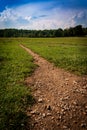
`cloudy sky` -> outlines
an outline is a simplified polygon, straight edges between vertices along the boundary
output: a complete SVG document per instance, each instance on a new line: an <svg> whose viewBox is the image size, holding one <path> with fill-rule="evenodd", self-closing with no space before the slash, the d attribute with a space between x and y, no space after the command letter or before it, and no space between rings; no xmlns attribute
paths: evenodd
<svg viewBox="0 0 87 130"><path fill-rule="evenodd" d="M27 29L47 29L51 29L64 28L76 26L76 25L81 24L85 27L87 27L87 0L0 0L0 27L1 29L6 28L10 28Z"/></svg>

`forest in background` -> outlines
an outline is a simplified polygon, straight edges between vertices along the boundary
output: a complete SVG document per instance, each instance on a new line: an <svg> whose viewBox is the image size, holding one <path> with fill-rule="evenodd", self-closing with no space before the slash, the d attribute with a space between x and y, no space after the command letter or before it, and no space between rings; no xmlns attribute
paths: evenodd
<svg viewBox="0 0 87 130"><path fill-rule="evenodd" d="M76 25L78 26L68 28L66 29L60 29L62 28L57 29L45 30L31 30L17 29L0 29L0 37L68 37L83 36L87 36L87 27L85 28L81 26L83 25Z"/></svg>

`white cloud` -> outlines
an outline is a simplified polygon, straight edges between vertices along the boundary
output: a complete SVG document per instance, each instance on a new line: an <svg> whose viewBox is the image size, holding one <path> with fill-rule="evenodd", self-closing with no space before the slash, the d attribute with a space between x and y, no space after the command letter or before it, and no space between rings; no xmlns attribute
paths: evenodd
<svg viewBox="0 0 87 130"><path fill-rule="evenodd" d="M24 19L28 21L30 21L32 17L30 16L26 16Z"/></svg>
<svg viewBox="0 0 87 130"><path fill-rule="evenodd" d="M0 21L4 21L2 22L9 20L13 20L11 21L17 20L17 19L19 16L19 14L12 9L8 8L7 8L2 12L0 14Z"/></svg>
<svg viewBox="0 0 87 130"><path fill-rule="evenodd" d="M74 10L66 9L67 10L60 8L54 7L50 8L50 5L53 3L44 3L42 7L40 4L40 3L38 4L28 4L14 8L7 8L2 12L0 14L0 28L14 28L31 29L51 29L62 28L66 28L72 26L74 26L80 23L81 23L86 26L87 16L87 10L78 10L72 9Z"/></svg>

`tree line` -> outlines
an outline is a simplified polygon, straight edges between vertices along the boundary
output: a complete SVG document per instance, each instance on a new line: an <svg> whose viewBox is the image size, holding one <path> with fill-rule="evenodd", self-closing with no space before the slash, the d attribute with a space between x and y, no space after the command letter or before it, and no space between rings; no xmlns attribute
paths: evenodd
<svg viewBox="0 0 87 130"><path fill-rule="evenodd" d="M62 28L57 29L45 30L30 30L16 29L0 29L0 37L69 37L73 36L71 37L78 36L87 36L87 27L85 28L82 27L82 25L76 25L78 26L68 28L66 29L60 29Z"/></svg>

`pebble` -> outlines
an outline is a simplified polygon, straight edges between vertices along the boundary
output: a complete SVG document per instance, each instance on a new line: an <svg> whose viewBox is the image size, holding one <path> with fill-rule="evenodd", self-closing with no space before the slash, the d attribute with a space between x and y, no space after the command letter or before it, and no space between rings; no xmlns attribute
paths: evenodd
<svg viewBox="0 0 87 130"><path fill-rule="evenodd" d="M42 130L46 130L44 127Z"/></svg>
<svg viewBox="0 0 87 130"><path fill-rule="evenodd" d="M59 110L57 113L58 114L60 114Z"/></svg>
<svg viewBox="0 0 87 130"><path fill-rule="evenodd" d="M41 98L37 100L39 101L37 102L42 103L43 101L43 99Z"/></svg>
<svg viewBox="0 0 87 130"><path fill-rule="evenodd" d="M62 109L61 112L64 112L66 110Z"/></svg>
<svg viewBox="0 0 87 130"><path fill-rule="evenodd" d="M86 128L87 124L86 126L86 123L82 123L81 126L82 128Z"/></svg>
<svg viewBox="0 0 87 130"><path fill-rule="evenodd" d="M50 118L53 120L54 118L55 117Z"/></svg>
<svg viewBox="0 0 87 130"><path fill-rule="evenodd" d="M73 104L76 105L77 105L77 102L74 101Z"/></svg>
<svg viewBox="0 0 87 130"><path fill-rule="evenodd" d="M68 85L67 81L65 84L66 85Z"/></svg>
<svg viewBox="0 0 87 130"><path fill-rule="evenodd" d="M87 109L87 106L85 106L85 109Z"/></svg>
<svg viewBox="0 0 87 130"><path fill-rule="evenodd" d="M69 81L68 77L67 79L66 77L65 81Z"/></svg>
<svg viewBox="0 0 87 130"><path fill-rule="evenodd" d="M51 116L51 113L47 113L47 116Z"/></svg>
<svg viewBox="0 0 87 130"><path fill-rule="evenodd" d="M73 84L73 85L77 85L77 83L74 79Z"/></svg>
<svg viewBox="0 0 87 130"><path fill-rule="evenodd" d="M32 127L34 127L34 124L32 124Z"/></svg>
<svg viewBox="0 0 87 130"><path fill-rule="evenodd" d="M65 110L69 110L70 109L69 106L65 105L63 109Z"/></svg>
<svg viewBox="0 0 87 130"><path fill-rule="evenodd" d="M40 114L36 109L32 111L31 110L30 114L34 114L39 115Z"/></svg>
<svg viewBox="0 0 87 130"><path fill-rule="evenodd" d="M63 99L66 100L67 100L71 97L67 96Z"/></svg>
<svg viewBox="0 0 87 130"><path fill-rule="evenodd" d="M39 95L41 93L38 89L37 92Z"/></svg>
<svg viewBox="0 0 87 130"><path fill-rule="evenodd" d="M61 114L58 118L59 119L61 120L62 118Z"/></svg>
<svg viewBox="0 0 87 130"><path fill-rule="evenodd" d="M67 129L68 127L67 126L63 126L63 129Z"/></svg>
<svg viewBox="0 0 87 130"><path fill-rule="evenodd" d="M57 123L57 126L60 126L60 123Z"/></svg>
<svg viewBox="0 0 87 130"><path fill-rule="evenodd" d="M83 86L83 89L87 89L87 86Z"/></svg>
<svg viewBox="0 0 87 130"><path fill-rule="evenodd" d="M42 117L45 118L46 116L45 112L44 114L43 112Z"/></svg>
<svg viewBox="0 0 87 130"><path fill-rule="evenodd" d="M83 112L83 115L87 115L87 112Z"/></svg>
<svg viewBox="0 0 87 130"><path fill-rule="evenodd" d="M38 121L42 118L40 116L37 118L35 118L35 121L38 122L40 122Z"/></svg>
<svg viewBox="0 0 87 130"><path fill-rule="evenodd" d="M75 119L73 122L73 123L77 124L78 123Z"/></svg>
<svg viewBox="0 0 87 130"><path fill-rule="evenodd" d="M29 113L33 114L36 114L37 110L34 110Z"/></svg>
<svg viewBox="0 0 87 130"><path fill-rule="evenodd" d="M60 101L64 101L64 98L60 98Z"/></svg>
<svg viewBox="0 0 87 130"><path fill-rule="evenodd" d="M24 126L24 124L21 124L21 126Z"/></svg>

